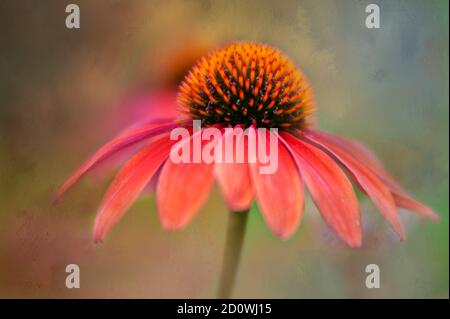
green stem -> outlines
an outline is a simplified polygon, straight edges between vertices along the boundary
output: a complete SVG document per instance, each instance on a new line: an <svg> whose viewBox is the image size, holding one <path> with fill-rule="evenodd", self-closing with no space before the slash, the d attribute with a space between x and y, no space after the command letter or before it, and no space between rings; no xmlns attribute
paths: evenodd
<svg viewBox="0 0 450 319"><path fill-rule="evenodd" d="M227 299L231 297L239 265L248 216L248 210L241 212L230 212L229 217L226 241L221 273L217 297L223 299Z"/></svg>

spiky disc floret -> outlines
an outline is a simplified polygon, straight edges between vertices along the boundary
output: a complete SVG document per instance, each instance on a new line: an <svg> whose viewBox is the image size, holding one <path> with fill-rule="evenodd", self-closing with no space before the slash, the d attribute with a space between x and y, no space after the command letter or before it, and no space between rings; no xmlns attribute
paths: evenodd
<svg viewBox="0 0 450 319"><path fill-rule="evenodd" d="M188 114L194 119L200 119L204 126L219 124L236 126L237 125L294 129L300 129L308 125L308 117L314 112L314 104L311 89L305 77L289 58L278 50L267 45L252 43L235 43L215 51L200 59L189 72L179 89L178 102L183 107L181 111Z"/></svg>

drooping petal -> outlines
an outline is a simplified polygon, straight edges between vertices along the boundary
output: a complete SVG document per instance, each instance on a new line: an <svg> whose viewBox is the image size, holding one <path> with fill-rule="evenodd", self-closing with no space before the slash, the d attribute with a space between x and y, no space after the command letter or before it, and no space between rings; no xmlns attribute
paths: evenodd
<svg viewBox="0 0 450 319"><path fill-rule="evenodd" d="M163 166L159 179L156 190L158 211L163 228L174 230L184 228L193 218L207 200L213 181L213 164L199 163L175 163L169 158ZM189 139L180 143L192 143L193 136ZM194 145L191 152L200 151Z"/></svg>
<svg viewBox="0 0 450 319"><path fill-rule="evenodd" d="M334 145L339 148L346 152L366 167L373 171L389 188L404 192L400 184L397 183L392 176L391 176L386 172L381 163L373 152L360 143L354 140L346 138L327 132L315 130L309 130L308 135L317 137L325 141L330 144Z"/></svg>
<svg viewBox="0 0 450 319"><path fill-rule="evenodd" d="M180 124L172 121L171 122L161 123L159 121L142 124L122 133L99 149L97 152L86 161L68 178L58 190L54 198L54 202L58 201L64 193L68 191L71 187L79 181L82 176L83 176L98 164L115 153L125 148L139 142L153 137L168 131Z"/></svg>
<svg viewBox="0 0 450 319"><path fill-rule="evenodd" d="M325 220L350 247L359 247L362 241L360 219L360 214L358 202L352 186L342 169L327 154L311 144L302 141L289 134L282 134L282 137L290 148L298 164L302 176L316 204Z"/></svg>
<svg viewBox="0 0 450 319"><path fill-rule="evenodd" d="M422 203L405 194L400 193L393 191L393 195L395 202L397 206L411 211L419 213L424 216L427 217L436 222L440 220L439 214L438 216L433 210Z"/></svg>
<svg viewBox="0 0 450 319"><path fill-rule="evenodd" d="M385 218L391 225L395 231L399 236L401 240L405 239L405 233L399 218L394 199L389 189L382 182L373 172L358 161L344 150L334 145L329 143L325 140L313 135L307 134L305 136L305 140L322 147L333 155L348 171L356 182L369 196Z"/></svg>
<svg viewBox="0 0 450 319"><path fill-rule="evenodd" d="M372 152L356 141L348 139L326 132L314 130L309 130L307 135L316 137L330 144L340 148L354 158L363 165L374 173L386 186L391 191L396 205L403 208L419 213L435 221L439 221L439 217L433 210L422 203L416 200L404 190L402 186L386 171Z"/></svg>
<svg viewBox="0 0 450 319"><path fill-rule="evenodd" d="M267 224L275 235L282 239L287 239L293 234L299 225L303 215L304 199L302 184L299 173L293 159L286 148L278 140L278 169L272 174L261 174L260 168L266 164L261 162L259 156L256 157L256 163L250 165L251 174L256 197L261 212ZM258 144L263 143L269 144L269 136L264 140L261 135L257 134L258 138Z"/></svg>
<svg viewBox="0 0 450 319"><path fill-rule="evenodd" d="M94 240L97 241L102 239L113 225L120 219L136 199L158 169L167 158L171 148L176 142L169 139L169 135L164 135L153 142L140 151L124 164L109 187L102 201L96 217L94 229Z"/></svg>
<svg viewBox="0 0 450 319"><path fill-rule="evenodd" d="M233 131L229 130L224 133L222 138L222 142L220 146L223 150L225 145L230 142L233 146L233 163L216 163L214 167L214 175L225 198L229 210L233 212L239 212L249 210L253 197L253 189L250 176L250 172L246 152L248 145L241 130L234 129ZM240 158L244 161L239 162Z"/></svg>

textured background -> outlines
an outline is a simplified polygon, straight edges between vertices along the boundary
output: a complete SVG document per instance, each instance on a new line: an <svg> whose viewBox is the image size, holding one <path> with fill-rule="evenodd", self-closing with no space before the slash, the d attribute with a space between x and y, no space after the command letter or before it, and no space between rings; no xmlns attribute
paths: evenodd
<svg viewBox="0 0 450 319"><path fill-rule="evenodd" d="M141 197L101 245L92 243L91 230L97 206L114 170L103 170L87 178L56 207L50 205L51 196L60 182L85 158L123 126L125 120L118 101L138 88L152 89L169 83L170 58L197 43L220 44L235 40L256 40L279 47L301 66L312 82L318 104L317 127L359 139L376 151L389 170L418 198L433 207L442 217L440 224L424 223L414 214L401 212L408 231L408 241L400 243L368 199L361 197L364 228L363 248L355 250L348 248L331 233L310 201L306 205L306 213L299 231L288 241L280 241L270 233L255 207L252 211L235 297L311 298L448 297L449 277L449 197L449 70L448 1L375 1L381 8L381 30L369 30L364 27L366 1L165 1L44 1L0 1L0 297L213 297L219 272L227 213L217 188L197 218L183 232L167 233L160 229L152 193ZM65 5L71 2L79 3L81 10L81 30L65 29ZM65 289L65 265L75 263L81 266L81 289ZM381 269L381 289L365 289L365 265L377 263Z"/></svg>

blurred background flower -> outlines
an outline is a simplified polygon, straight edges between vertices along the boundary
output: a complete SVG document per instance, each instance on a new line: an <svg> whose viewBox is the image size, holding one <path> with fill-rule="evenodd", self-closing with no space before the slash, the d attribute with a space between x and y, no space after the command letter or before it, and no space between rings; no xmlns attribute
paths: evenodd
<svg viewBox="0 0 450 319"><path fill-rule="evenodd" d="M255 207L251 211L242 264L235 293L236 297L283 297L287 298L330 297L448 297L448 198L449 136L448 53L448 1L377 1L381 9L381 30L369 30L364 27L366 1L235 1L152 1L140 0L76 1L81 11L81 29L68 31L64 26L66 1L7 0L0 3L0 259L0 297L210 297L216 287L225 234L220 231L228 216L217 186L202 213L183 233L167 233L160 229L152 193L146 195L136 203L103 244L95 245L91 239L91 227L99 201L108 183L96 178L87 178L56 209L50 205L52 194L67 174L107 139L144 112L132 98L159 92L172 92L190 53L174 56L187 43L198 43L198 52L219 44L237 40L255 40L279 47L301 65L315 91L318 109L318 127L360 140L374 149L390 172L414 195L441 214L441 223L419 225L415 216L401 214L409 236L406 242L400 244L367 198L361 198L365 244L358 250L349 249L328 229L311 203L306 204L305 217L299 231L287 242L278 241L266 227ZM81 289L65 289L65 266L71 262L81 266ZM381 270L381 289L365 288L365 265L377 263ZM164 63L173 67L173 74L166 76ZM124 108L130 108L130 118L119 116ZM108 170L108 178L115 174Z"/></svg>

